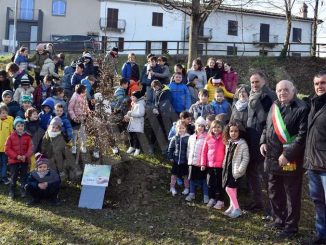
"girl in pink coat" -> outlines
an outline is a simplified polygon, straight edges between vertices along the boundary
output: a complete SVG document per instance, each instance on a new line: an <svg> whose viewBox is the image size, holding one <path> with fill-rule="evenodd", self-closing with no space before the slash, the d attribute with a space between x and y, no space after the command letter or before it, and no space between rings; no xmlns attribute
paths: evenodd
<svg viewBox="0 0 326 245"><path fill-rule="evenodd" d="M223 142L222 132L223 128L222 124L218 121L214 120L211 125L207 136L204 143L201 158L201 171L207 170L207 180L209 201L206 207L213 207L217 209L222 209L224 206L224 194L225 192L222 186L222 177L223 163L225 152L225 146Z"/></svg>

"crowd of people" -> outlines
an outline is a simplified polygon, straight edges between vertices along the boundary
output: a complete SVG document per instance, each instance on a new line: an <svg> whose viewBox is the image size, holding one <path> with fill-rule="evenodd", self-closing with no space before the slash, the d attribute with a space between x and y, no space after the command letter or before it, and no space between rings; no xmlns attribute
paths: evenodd
<svg viewBox="0 0 326 245"><path fill-rule="evenodd" d="M266 227L279 230L279 238L292 238L297 234L300 216L302 181L304 169L308 170L310 193L316 207L316 237L313 244L326 244L325 172L326 172L324 143L326 138L324 119L326 107L326 72L319 72L314 78L315 95L304 101L297 98L294 83L285 79L277 83L275 92L269 88L266 77L262 71L256 71L251 74L249 80L250 85L238 84L238 75L231 65L221 59L209 58L205 67L200 58L195 59L187 72L181 63L170 68L166 56L147 55L147 62L142 67L137 64L135 54L130 53L122 68L118 86L108 104L110 109L104 113L116 115L119 119L117 130L129 132L129 147L125 153L136 156L143 152L150 154L157 150L172 164L170 186L171 195L176 197L180 185L186 201L195 201L198 189L202 190L203 203L210 208L224 210L223 214L231 218L238 218L242 213L236 192L241 185L248 185L252 196L252 203L245 208L249 211L267 211L271 217ZM58 195L61 181L81 175L81 170L77 164L67 161L67 154L85 153L89 150L85 128L85 123L103 97L96 88L100 78L91 53L85 52L79 60L65 67L63 54L56 55L51 44L36 46L36 53L29 59L27 48L21 47L5 69L0 71L0 90L3 98L0 107L0 158L2 183L10 184L9 197L16 198L16 180L20 179L22 197L28 192L32 197L29 206L47 198L54 204L58 204ZM106 56L105 60L112 69L112 76L119 74L118 63L118 48L113 48ZM265 204L262 192L263 186L267 186L269 202ZM117 146L111 146L114 154L120 153ZM97 159L100 153L94 148L93 155ZM10 171L10 181L7 175L7 164ZM246 175L247 184L240 179ZM30 69L34 70L34 78L30 74ZM226 195L229 205L226 209ZM58 75L61 69L64 76Z"/></svg>

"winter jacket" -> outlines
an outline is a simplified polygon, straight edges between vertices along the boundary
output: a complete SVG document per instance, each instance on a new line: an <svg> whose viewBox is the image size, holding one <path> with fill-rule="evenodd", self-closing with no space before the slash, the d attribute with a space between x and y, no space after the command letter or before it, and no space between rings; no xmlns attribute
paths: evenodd
<svg viewBox="0 0 326 245"><path fill-rule="evenodd" d="M209 79L213 77L218 73L219 73L219 70L218 69L214 67L215 68L210 68L207 66L206 65L205 70L207 79Z"/></svg>
<svg viewBox="0 0 326 245"><path fill-rule="evenodd" d="M41 148L42 139L45 133L45 130L40 126L40 122L38 120L36 121L26 121L25 124L25 131L31 135L32 136L33 148L33 153L35 153L40 152Z"/></svg>
<svg viewBox="0 0 326 245"><path fill-rule="evenodd" d="M147 71L147 65L146 67L145 74L142 81L140 82L144 85L142 86L151 86L151 84L153 80L157 80L161 81L162 80L158 77L157 76L158 73L162 73L163 72L161 67L157 64L155 67L151 67L149 68L153 73L151 77L148 76Z"/></svg>
<svg viewBox="0 0 326 245"><path fill-rule="evenodd" d="M273 103L279 106L282 117L285 125L288 131L290 136L295 136L294 141L287 146L284 150L283 145L277 136L276 131L273 125L272 116L272 106L267 118L266 125L261 137L260 144L266 144L267 148L265 162L265 171L270 173L277 174L292 174L296 173L302 169L302 165L303 161L307 128L307 119L309 111L308 108L304 102L296 98L294 98L288 106L281 106L280 102L277 100ZM282 167L279 166L278 159L282 153L289 162L296 162L297 166L297 171L283 171Z"/></svg>
<svg viewBox="0 0 326 245"><path fill-rule="evenodd" d="M47 87L42 83L38 86L37 86L33 93L33 101L34 105L37 109L41 109L41 106L44 100L49 97L51 96L51 87Z"/></svg>
<svg viewBox="0 0 326 245"><path fill-rule="evenodd" d="M16 113L16 117L22 117L20 118L25 119L25 111L23 107L20 107L18 111Z"/></svg>
<svg viewBox="0 0 326 245"><path fill-rule="evenodd" d="M139 82L131 79L129 84L128 91L128 97L131 97L131 94L136 91L141 91L141 89L139 85Z"/></svg>
<svg viewBox="0 0 326 245"><path fill-rule="evenodd" d="M137 63L133 62L131 62L127 61L127 62L123 64L121 74L122 77L129 81L131 80L138 81L139 79L139 67Z"/></svg>
<svg viewBox="0 0 326 245"><path fill-rule="evenodd" d="M173 82L169 84L169 88L171 93L171 101L173 108L176 113L179 113L186 110L190 110L189 109L191 105L191 99L190 94L188 88L185 84Z"/></svg>
<svg viewBox="0 0 326 245"><path fill-rule="evenodd" d="M46 113L42 110L41 114L40 112L39 114L39 118L41 127L45 130L47 130L47 128L52 116L53 116L54 104L52 99L51 98L47 98L42 104L42 109L44 106L48 106L50 109L51 110L47 113Z"/></svg>
<svg viewBox="0 0 326 245"><path fill-rule="evenodd" d="M67 141L70 141L72 139L73 135L73 131L72 126L70 121L64 112L63 115L59 118L61 118L62 122L61 130L62 134ZM51 121L53 117L54 119L54 116L52 116Z"/></svg>
<svg viewBox="0 0 326 245"><path fill-rule="evenodd" d="M22 104L21 100L23 95L27 95L32 97L33 95L34 89L35 88L31 86L25 90L25 89L20 86L21 87L18 87L15 91L14 95L13 96L13 100L17 101L20 104Z"/></svg>
<svg viewBox="0 0 326 245"><path fill-rule="evenodd" d="M8 114L14 118L17 116L17 113L20 109L20 107L19 103L15 101L11 101L11 102L7 104L8 110L9 111Z"/></svg>
<svg viewBox="0 0 326 245"><path fill-rule="evenodd" d="M131 99L126 95L126 91L123 87L119 86L115 91L113 96L113 101L111 105L116 111L122 111L126 108L128 108L128 101Z"/></svg>
<svg viewBox="0 0 326 245"><path fill-rule="evenodd" d="M186 133L186 134L182 136L178 135L175 135L171 140L169 144L168 151L168 159L173 160L174 163L179 165L186 164L188 163L187 158L187 151L189 136L190 135Z"/></svg>
<svg viewBox="0 0 326 245"><path fill-rule="evenodd" d="M0 152L4 152L5 144L6 141L10 134L12 133L13 129L13 120L14 120L12 116L6 116L8 117L4 120L1 120L0 118Z"/></svg>
<svg viewBox="0 0 326 245"><path fill-rule="evenodd" d="M190 107L189 112L192 113L194 119L196 120L200 116L206 119L207 116L211 114L214 114L214 109L212 105L207 103L205 104L204 104L199 101L198 101Z"/></svg>
<svg viewBox="0 0 326 245"><path fill-rule="evenodd" d="M234 94L231 93L227 91L223 83L224 82L219 83L217 86L213 85L212 80L212 78L211 77L208 81L206 86L205 87L209 94L208 101L211 102L214 100L215 96L215 95L217 88L221 88L223 90L225 98L232 99L233 99Z"/></svg>
<svg viewBox="0 0 326 245"><path fill-rule="evenodd" d="M44 65L43 63L40 73L41 76L51 75L50 76L58 78L60 76L56 73L55 72L55 65L53 61L49 58L48 58L44 61Z"/></svg>
<svg viewBox="0 0 326 245"><path fill-rule="evenodd" d="M162 89L158 91L154 91L154 106L157 110L158 109L160 115L170 116L170 114L174 112L172 107L171 100L171 95L169 87L165 85L164 84Z"/></svg>
<svg viewBox="0 0 326 245"><path fill-rule="evenodd" d="M89 113L90 111L86 97L84 97L81 95L75 92L71 98L69 102L68 109L69 114L70 118L74 120L76 119L80 121L84 120Z"/></svg>
<svg viewBox="0 0 326 245"><path fill-rule="evenodd" d="M245 140L243 139L239 139L239 140L235 142L229 141L227 145L226 144L225 157L223 163L223 169L227 170L229 166L227 164L229 163L227 162L228 158L229 150L231 146L231 144L236 144L236 146L232 159L232 176L233 176L235 180L245 175L247 167L249 163L249 149L247 144Z"/></svg>
<svg viewBox="0 0 326 245"><path fill-rule="evenodd" d="M201 134L196 133L190 136L188 141L187 152L188 165L192 165L200 167L201 165L201 156L205 140L207 136L207 133L205 132Z"/></svg>
<svg viewBox="0 0 326 245"><path fill-rule="evenodd" d="M28 65L28 59L25 55L17 54L15 56L14 63L16 63L20 68L20 69L24 70L27 69Z"/></svg>
<svg viewBox="0 0 326 245"><path fill-rule="evenodd" d="M166 63L165 65L161 66L161 72L156 73L155 71L154 73L154 77L158 79L162 84L169 84L170 78L170 72L169 67Z"/></svg>
<svg viewBox="0 0 326 245"><path fill-rule="evenodd" d="M85 86L86 87L86 91L87 99L90 100L92 99L92 95L90 95L94 92L91 90L93 90L92 86L89 80L85 78L81 80L81 84Z"/></svg>
<svg viewBox="0 0 326 245"><path fill-rule="evenodd" d="M53 100L54 106L56 106L54 105L61 103L59 104L63 105L64 113L68 114L66 113L68 113L67 102L63 99L61 99L56 96L51 96L53 97L49 97Z"/></svg>
<svg viewBox="0 0 326 245"><path fill-rule="evenodd" d="M237 87L238 81L238 76L237 72L233 71L229 71L231 72L225 72L223 73L223 77L222 79L225 86L226 90L234 94Z"/></svg>
<svg viewBox="0 0 326 245"><path fill-rule="evenodd" d="M130 118L130 119L127 130L129 132L134 132L143 133L144 131L144 126L145 106L145 102L143 99L139 99L132 107L130 111L127 112L127 114Z"/></svg>
<svg viewBox="0 0 326 245"><path fill-rule="evenodd" d="M13 131L7 139L6 143L5 144L5 152L8 157L8 164L23 163L27 163L29 159L33 152L33 148L32 139L30 135L28 133L24 132L21 136L16 133L16 131ZM26 160L24 162L20 160L16 159L18 155L23 156L25 156Z"/></svg>
<svg viewBox="0 0 326 245"><path fill-rule="evenodd" d="M245 130L247 124L248 116L248 112L247 108L241 111L237 110L236 106L235 108L235 103L234 105L233 103L231 112L232 111L230 119L230 121L235 121L241 124Z"/></svg>
<svg viewBox="0 0 326 245"><path fill-rule="evenodd" d="M208 134L205 140L201 157L201 166L203 166L213 168L222 168L225 152L225 147L223 143L222 136L221 134L217 137L211 134Z"/></svg>
<svg viewBox="0 0 326 245"><path fill-rule="evenodd" d="M45 60L49 58L49 54L46 52L42 53L44 54L40 54L37 52L32 56L33 57L27 60L30 62L32 62L38 67L34 68L34 71L40 73L41 69L42 69L43 65L45 62Z"/></svg>
<svg viewBox="0 0 326 245"><path fill-rule="evenodd" d="M61 85L63 88L67 90L71 90L72 89L71 80L72 76L73 76L75 69L73 67L69 66L68 66L64 68L64 75L61 80Z"/></svg>
<svg viewBox="0 0 326 245"><path fill-rule="evenodd" d="M304 168L311 170L315 170L319 171L326 172L326 123L325 125L326 119L326 94L319 96L315 95L311 100L311 107L310 112L308 118L308 125L306 146L305 153L304 164Z"/></svg>
<svg viewBox="0 0 326 245"><path fill-rule="evenodd" d="M168 141L170 141L176 134L176 122L173 122L173 123L168 135ZM187 132L190 136L191 135L195 133L195 126L192 124L188 124L187 127Z"/></svg>
<svg viewBox="0 0 326 245"><path fill-rule="evenodd" d="M87 62L89 63L84 63L84 75L85 77L90 75L94 75L94 67L92 59L91 61Z"/></svg>
<svg viewBox="0 0 326 245"><path fill-rule="evenodd" d="M215 98L211 103L210 105L213 107L213 112L214 110L213 114L218 115L224 113L228 115L229 118L231 114L231 107L229 103L224 99L221 103L216 101Z"/></svg>
<svg viewBox="0 0 326 245"><path fill-rule="evenodd" d="M38 188L38 184L40 183L47 182L48 184L48 188L46 189L57 189L60 185L61 181L59 176L57 172L54 170L50 169L46 175L42 178L40 178L37 172L37 170L32 171L28 176L27 179L27 186L31 186L33 188Z"/></svg>
<svg viewBox="0 0 326 245"><path fill-rule="evenodd" d="M86 78L85 77L85 76L83 73L82 75L78 74L75 72L74 72L71 78L71 86L73 90L74 90L74 89L76 85L81 83L82 79Z"/></svg>
<svg viewBox="0 0 326 245"><path fill-rule="evenodd" d="M205 85L206 87L207 82L207 78L205 70L188 70L187 75L189 81L189 77L194 76L192 75L196 75L198 78L198 83L196 84L196 88L199 90L204 89Z"/></svg>

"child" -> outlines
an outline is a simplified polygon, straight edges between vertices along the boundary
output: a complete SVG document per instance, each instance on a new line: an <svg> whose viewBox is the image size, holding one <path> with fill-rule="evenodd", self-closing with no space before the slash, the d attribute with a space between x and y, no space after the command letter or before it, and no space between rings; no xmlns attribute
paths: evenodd
<svg viewBox="0 0 326 245"><path fill-rule="evenodd" d="M32 96L34 91L34 89L31 85L30 81L27 75L25 75L21 78L21 82L20 85L15 91L13 98L16 101L21 105L22 103L22 97L25 95Z"/></svg>
<svg viewBox="0 0 326 245"><path fill-rule="evenodd" d="M178 63L174 66L174 73L181 73L182 75L182 82L183 84L187 84L189 81L187 77L187 73L186 70L182 64ZM173 75L170 80L171 83L173 80Z"/></svg>
<svg viewBox="0 0 326 245"><path fill-rule="evenodd" d="M33 99L34 105L39 111L41 108L41 106L45 99L51 96L51 91L52 77L47 75L44 78L42 83L36 87L35 91L33 93Z"/></svg>
<svg viewBox="0 0 326 245"><path fill-rule="evenodd" d="M82 58L83 58L84 70L84 75L87 76L94 76L94 70L93 59L90 53L85 53Z"/></svg>
<svg viewBox="0 0 326 245"><path fill-rule="evenodd" d="M51 97L52 101L53 99L54 105L59 104L61 104L63 106L64 112L67 116L68 113L68 110L66 101L64 99L64 89L62 87L58 87L53 89L53 96Z"/></svg>
<svg viewBox="0 0 326 245"><path fill-rule="evenodd" d="M71 124L73 128L73 145L71 150L73 154L76 154L77 150L77 138L79 138L80 144L80 149L82 153L86 153L87 152L86 145L86 134L85 129L84 122L86 118L90 113L90 109L89 109L86 97L86 88L84 85L80 85L76 88L76 92L73 95L69 102L68 109L69 115L71 119Z"/></svg>
<svg viewBox="0 0 326 245"><path fill-rule="evenodd" d="M94 84L96 80L94 75L88 75L87 77L81 80L81 84L85 86L86 88L86 93L88 101L90 101L93 97L94 92L92 87Z"/></svg>
<svg viewBox="0 0 326 245"><path fill-rule="evenodd" d="M170 71L168 61L166 57L164 56L159 56L157 60L158 64L161 68L161 72L157 73L153 73L156 78L163 84L169 84L170 80Z"/></svg>
<svg viewBox="0 0 326 245"><path fill-rule="evenodd" d="M113 107L116 112L122 111L123 107L127 105L126 104L128 100L127 91L129 83L126 79L123 78L121 79L120 80L119 88L118 86L114 93L114 100L112 104L112 109Z"/></svg>
<svg viewBox="0 0 326 245"><path fill-rule="evenodd" d="M228 209L223 213L232 218L238 218L242 213L238 203L237 196L237 191L239 178L243 176L246 172L246 169L249 162L249 153L248 146L245 140L241 137L240 124L236 123L235 121L231 121L226 127L223 134L224 142L226 145L226 152L225 157L223 163L223 187L226 187L226 191L230 199L230 205Z"/></svg>
<svg viewBox="0 0 326 245"><path fill-rule="evenodd" d="M198 100L198 89L196 88L196 84L198 81L198 77L196 75L192 74L190 76L189 74L187 86L191 97L191 104L193 104L197 102Z"/></svg>
<svg viewBox="0 0 326 245"><path fill-rule="evenodd" d="M192 117L196 120L198 117L202 117L205 119L209 114L213 114L214 113L214 109L212 105L208 103L208 91L204 89L198 92L200 93L198 95L199 101L194 104L190 107L189 112L194 116Z"/></svg>
<svg viewBox="0 0 326 245"><path fill-rule="evenodd" d="M54 103L52 99L51 98L47 98L42 104L41 106L42 110L39 114L39 118L41 127L45 130L47 130L48 125L53 115L54 105Z"/></svg>
<svg viewBox="0 0 326 245"><path fill-rule="evenodd" d="M14 127L15 131L11 133L7 140L5 144L5 152L8 157L8 162L11 175L11 181L10 185L9 198L13 199L15 196L16 183L19 176L20 179L21 189L21 196L25 198L26 194L24 188L26 181L27 174L28 168L28 161L33 152L33 148L32 139L30 135L25 132L25 123L23 119L18 116L14 121Z"/></svg>
<svg viewBox="0 0 326 245"><path fill-rule="evenodd" d="M207 116L206 119L206 126L207 132L209 130L212 123L215 119L216 115L215 114L211 114Z"/></svg>
<svg viewBox="0 0 326 245"><path fill-rule="evenodd" d="M135 153L132 155L136 156L140 154L140 143L139 139L144 132L144 123L145 107L145 103L143 99L142 100L142 95L140 91L135 91L137 92L133 92L132 97L131 95L132 106L130 111L128 111L124 118L126 119L124 120L129 121L129 122L127 130L129 134L130 147L127 151L128 154Z"/></svg>
<svg viewBox="0 0 326 245"><path fill-rule="evenodd" d="M205 68L207 79L209 79L215 76L216 73L218 73L218 70L216 66L216 62L214 58L212 57L207 60L207 64Z"/></svg>
<svg viewBox="0 0 326 245"><path fill-rule="evenodd" d="M184 184L184 191L181 193L184 195L189 195L189 181L187 175L188 175L187 154L187 150L189 135L186 131L186 127L185 123L179 120L176 125L176 134L171 140L169 144L168 151L168 158L173 165L172 167L171 174L170 191L174 197L177 193L175 186L178 178L183 178Z"/></svg>
<svg viewBox="0 0 326 245"><path fill-rule="evenodd" d="M190 75L195 75L198 77L198 81L196 84L197 89L202 90L200 89L204 89L206 84L207 84L207 78L205 70L203 69L203 65L200 58L198 58L193 60L191 69L189 69L187 73L188 79Z"/></svg>
<svg viewBox="0 0 326 245"><path fill-rule="evenodd" d="M175 73L174 76L174 80L169 84L169 88L171 93L171 101L174 111L179 115L182 111L189 110L189 109L191 105L191 99L190 94L188 88L185 84L182 83L182 74L180 73Z"/></svg>
<svg viewBox="0 0 326 245"><path fill-rule="evenodd" d="M13 129L13 117L9 116L8 113L8 108L6 105L2 104L0 106L0 164L1 168L0 171L1 177L0 182L3 182L7 186L10 182L7 177L7 165L8 161L7 156L5 153L5 142L10 134L12 133Z"/></svg>
<svg viewBox="0 0 326 245"><path fill-rule="evenodd" d="M206 207L213 207L217 209L222 209L224 206L224 190L222 186L222 166L224 158L225 152L225 147L223 143L222 134L223 126L216 120L212 122L212 123L207 136L204 143L201 159L201 171L207 170L207 183L208 187L209 201ZM216 193L218 194L216 203Z"/></svg>
<svg viewBox="0 0 326 245"><path fill-rule="evenodd" d="M132 80L137 81L139 80L139 67L137 63L136 62L136 57L134 53L129 53L127 62L124 63L121 70L121 76L128 81Z"/></svg>
<svg viewBox="0 0 326 245"><path fill-rule="evenodd" d="M195 199L196 185L202 187L204 198L204 203L207 204L209 200L208 193L208 189L206 181L206 171L201 171L201 163L200 165L201 159L202 149L206 136L207 138L207 134L205 131L206 124L206 120L202 117L198 117L195 123L196 129L196 133L189 137L188 143L187 154L189 169L190 191L189 195L187 196L185 200L188 201Z"/></svg>
<svg viewBox="0 0 326 245"><path fill-rule="evenodd" d="M55 106L55 115L61 119L62 121L62 126L61 130L62 134L63 135L66 142L69 142L73 137L73 131L72 126L64 111L64 108L62 104L58 103Z"/></svg>
<svg viewBox="0 0 326 245"><path fill-rule="evenodd" d="M229 103L225 100L224 95L223 89L219 88L217 88L215 94L215 98L211 103L211 107L212 105L214 112L212 112L216 115L218 115L222 113L226 113L230 118L231 112L231 107Z"/></svg>
<svg viewBox="0 0 326 245"><path fill-rule="evenodd" d="M235 93L237 87L238 81L238 75L236 71L234 71L230 63L224 63L224 70L223 77L223 81L225 85L226 90L232 93Z"/></svg>
<svg viewBox="0 0 326 245"><path fill-rule="evenodd" d="M155 75L158 73L162 73L162 69L157 63L157 58L158 57L154 56L150 58L149 59L149 64L147 65L146 78L143 84L142 84L145 88L146 89L142 89L143 94L146 90L146 100L148 101L152 101L152 95L153 97L151 86L152 81L158 79L160 79Z"/></svg>
<svg viewBox="0 0 326 245"><path fill-rule="evenodd" d="M184 111L180 113L179 118L181 121L185 123L187 129L187 133L191 135L195 132L195 128L193 124L192 125L192 120L191 115L188 111ZM168 140L170 141L176 134L176 122L174 122L171 129L170 130L168 136Z"/></svg>
<svg viewBox="0 0 326 245"><path fill-rule="evenodd" d="M15 118L17 113L20 109L20 105L15 101L13 99L13 92L10 90L5 90L2 94L2 104L5 104L8 108L8 114L14 118Z"/></svg>
<svg viewBox="0 0 326 245"><path fill-rule="evenodd" d="M223 90L224 94L225 97L229 99L233 99L233 94L227 91L222 80L218 72L214 77L209 79L207 85L206 83L205 89L208 90L209 96L208 101L211 102L214 100L216 90L218 89L216 88L220 88Z"/></svg>
<svg viewBox="0 0 326 245"><path fill-rule="evenodd" d="M56 73L55 72L55 65L52 59L48 57L48 58L45 59L40 72L40 77L41 81L45 79L44 78L45 76L49 76L58 78L60 76Z"/></svg>
<svg viewBox="0 0 326 245"><path fill-rule="evenodd" d="M24 95L21 100L22 104L22 105L19 110L18 112L17 110L16 117L20 117L24 119L25 119L25 113L28 109L32 107L32 97L28 95Z"/></svg>
<svg viewBox="0 0 326 245"><path fill-rule="evenodd" d="M72 91L75 91L75 86L81 83L81 80L85 77L84 72L84 64L82 63L77 63L76 65L76 69L71 78L71 83Z"/></svg>
<svg viewBox="0 0 326 245"><path fill-rule="evenodd" d="M46 199L50 200L51 204L55 205L59 204L58 198L58 194L60 189L60 182L61 184L60 178L56 171L50 169L48 165L50 161L43 155L39 153L37 157L36 164L37 168L29 174L25 188L28 194L32 196L32 199L26 205L34 205L40 203L41 199Z"/></svg>

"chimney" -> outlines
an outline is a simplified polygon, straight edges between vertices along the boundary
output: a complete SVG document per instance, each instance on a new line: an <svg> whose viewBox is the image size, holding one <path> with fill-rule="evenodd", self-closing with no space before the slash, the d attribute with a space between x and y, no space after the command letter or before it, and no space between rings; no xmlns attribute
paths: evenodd
<svg viewBox="0 0 326 245"><path fill-rule="evenodd" d="M308 5L307 7L306 3L303 3L302 7L300 9L300 17L305 18L307 18L308 14Z"/></svg>

